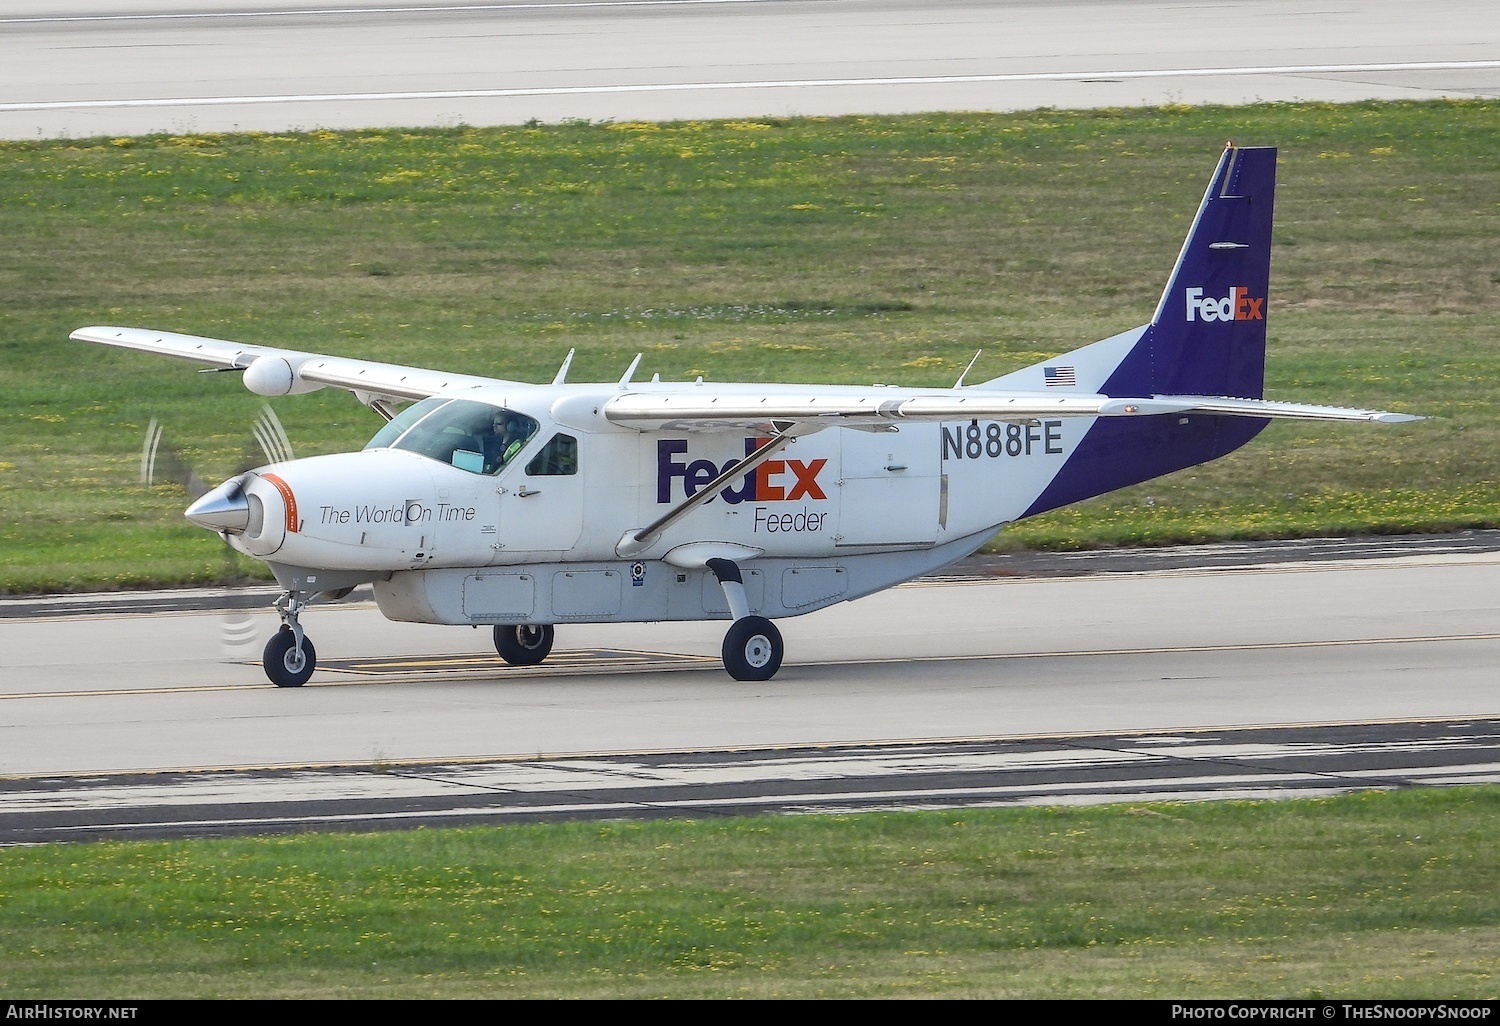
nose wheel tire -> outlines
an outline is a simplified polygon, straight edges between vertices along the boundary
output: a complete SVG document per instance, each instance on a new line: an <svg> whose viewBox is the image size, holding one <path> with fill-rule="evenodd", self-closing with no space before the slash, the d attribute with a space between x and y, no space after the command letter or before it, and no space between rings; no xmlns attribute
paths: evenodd
<svg viewBox="0 0 1500 1026"><path fill-rule="evenodd" d="M730 676L739 681L762 681L771 679L780 668L784 652L784 644L778 629L769 619L752 615L736 620L725 635L722 648L723 665Z"/></svg>
<svg viewBox="0 0 1500 1026"><path fill-rule="evenodd" d="M510 665L526 666L539 664L549 655L554 643L554 628L552 624L496 625L493 630L494 644L499 655Z"/></svg>
<svg viewBox="0 0 1500 1026"><path fill-rule="evenodd" d="M316 666L316 654L312 642L304 635L299 652L294 633L289 627L283 627L268 641L263 654L263 666L269 680L278 687L301 687L312 675Z"/></svg>

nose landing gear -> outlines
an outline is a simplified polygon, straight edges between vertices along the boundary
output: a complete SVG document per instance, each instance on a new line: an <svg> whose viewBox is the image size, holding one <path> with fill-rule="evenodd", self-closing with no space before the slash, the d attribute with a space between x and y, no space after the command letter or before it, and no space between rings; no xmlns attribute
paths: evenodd
<svg viewBox="0 0 1500 1026"><path fill-rule="evenodd" d="M304 634L299 621L300 612L306 607L306 602L299 598L296 591L288 590L276 601L275 607L282 620L282 628L268 641L263 653L263 666L268 679L278 687L301 687L311 677L316 667L316 652L311 642Z"/></svg>

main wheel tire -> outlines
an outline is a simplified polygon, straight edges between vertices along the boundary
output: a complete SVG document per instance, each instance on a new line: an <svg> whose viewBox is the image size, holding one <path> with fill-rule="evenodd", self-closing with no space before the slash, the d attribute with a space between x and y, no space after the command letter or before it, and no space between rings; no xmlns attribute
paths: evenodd
<svg viewBox="0 0 1500 1026"><path fill-rule="evenodd" d="M499 655L509 664L524 666L539 664L549 655L554 643L554 628L552 624L524 625L496 625L493 630L494 645Z"/></svg>
<svg viewBox="0 0 1500 1026"><path fill-rule="evenodd" d="M778 629L768 618L751 615L735 621L725 635L722 648L723 665L730 676L739 681L768 681L779 670L784 652L784 644Z"/></svg>
<svg viewBox="0 0 1500 1026"><path fill-rule="evenodd" d="M316 666L316 653L312 642L304 634L300 654L297 649L295 635L289 627L283 627L266 644L263 654L263 666L269 680L278 687L301 687L312 675Z"/></svg>

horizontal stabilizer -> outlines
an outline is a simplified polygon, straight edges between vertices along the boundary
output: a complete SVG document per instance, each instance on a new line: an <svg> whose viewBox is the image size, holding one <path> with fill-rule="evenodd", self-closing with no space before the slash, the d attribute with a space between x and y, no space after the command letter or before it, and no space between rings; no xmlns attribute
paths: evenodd
<svg viewBox="0 0 1500 1026"><path fill-rule="evenodd" d="M1157 403L1182 404L1181 410L1237 416L1328 421L1359 421L1392 424L1425 420L1420 416L1391 412L1273 401L1261 399L1197 396L1155 396Z"/></svg>

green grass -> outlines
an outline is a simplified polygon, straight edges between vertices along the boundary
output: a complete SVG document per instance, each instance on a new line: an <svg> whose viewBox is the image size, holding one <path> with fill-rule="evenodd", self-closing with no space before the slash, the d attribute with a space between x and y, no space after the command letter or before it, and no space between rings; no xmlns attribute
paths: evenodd
<svg viewBox="0 0 1500 1026"><path fill-rule="evenodd" d="M997 375L1147 320L1223 140L1281 146L1268 391L1271 397L1418 411L1439 419L1401 428L1278 424L1232 458L1020 525L1000 543L1052 547L1500 525L1500 246L1500 101L1204 108L219 136L0 143L0 292L5 328L0 341L0 590L27 591L201 581L252 569L225 561L213 536L181 527L182 495L136 484L137 447L152 415L206 478L228 476L241 460L258 401L231 375L195 375L190 365L67 342L68 331L92 322L139 325L485 374L547 381L569 346L579 348L573 379L614 380L639 350L645 374L737 380L950 384L978 347L985 351L970 380ZM342 392L276 402L301 455L355 448L376 428L375 418Z"/></svg>
<svg viewBox="0 0 1500 1026"><path fill-rule="evenodd" d="M1500 789L1462 788L1372 793L1319 800L612 823L583 823L197 842L101 843L0 849L0 986L7 998L370 997L1230 997L1495 998L1500 968Z"/></svg>

